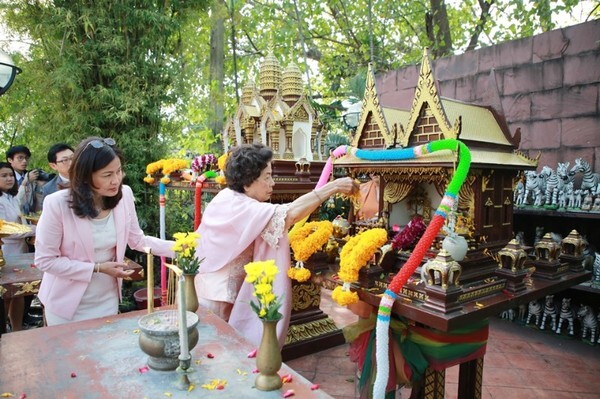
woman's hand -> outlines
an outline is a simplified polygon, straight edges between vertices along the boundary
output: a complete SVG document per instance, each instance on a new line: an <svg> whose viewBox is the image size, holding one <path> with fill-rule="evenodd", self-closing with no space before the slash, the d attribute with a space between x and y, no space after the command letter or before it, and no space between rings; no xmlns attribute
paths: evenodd
<svg viewBox="0 0 600 399"><path fill-rule="evenodd" d="M104 273L110 276L117 278L124 278L129 276L134 273L134 269L130 269L128 264L124 262L103 262L98 265L98 272Z"/></svg>
<svg viewBox="0 0 600 399"><path fill-rule="evenodd" d="M343 177L345 178L336 179L335 181L328 183L335 185L335 193L341 193L351 195L359 191L360 187L359 183L353 179L349 177Z"/></svg>

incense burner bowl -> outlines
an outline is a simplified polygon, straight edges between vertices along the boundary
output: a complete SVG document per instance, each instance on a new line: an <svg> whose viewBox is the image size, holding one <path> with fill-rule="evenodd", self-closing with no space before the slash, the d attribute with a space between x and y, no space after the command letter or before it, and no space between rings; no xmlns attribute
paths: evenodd
<svg viewBox="0 0 600 399"><path fill-rule="evenodd" d="M175 370L179 366L180 344L178 321L178 314L177 310L162 310L142 316L138 322L140 328L139 343L141 350L148 355L148 366L154 370L165 371ZM188 339L188 346L190 351L198 344L199 334L196 327L199 321L198 316L194 313L186 311Z"/></svg>

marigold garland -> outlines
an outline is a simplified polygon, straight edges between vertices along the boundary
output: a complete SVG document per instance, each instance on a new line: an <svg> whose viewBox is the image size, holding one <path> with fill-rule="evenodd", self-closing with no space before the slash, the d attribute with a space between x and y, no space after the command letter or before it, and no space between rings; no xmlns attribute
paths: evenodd
<svg viewBox="0 0 600 399"><path fill-rule="evenodd" d="M311 274L310 270L303 267L292 267L288 269L287 275L292 279L299 282L304 282L310 279Z"/></svg>
<svg viewBox="0 0 600 399"><path fill-rule="evenodd" d="M174 172L188 167L188 161L181 159L160 159L160 160L150 163L146 166L146 170L147 176L143 179L147 184L152 184L156 181L152 175L161 172L165 175L159 180L164 184L169 184L171 180L168 175Z"/></svg>
<svg viewBox="0 0 600 399"><path fill-rule="evenodd" d="M336 287L332 293L332 299L341 306L345 306L359 302L359 298L357 293L349 290L349 285L345 288L340 286ZM344 283L345 286L348 283Z"/></svg>
<svg viewBox="0 0 600 399"><path fill-rule="evenodd" d="M330 221L326 221L309 222L299 227L295 226L289 233L290 245L293 251L296 262L296 267L288 269L288 276L293 279L300 282L307 281L310 277L310 271L304 268L303 263L307 261L311 256L325 245L333 232L333 226Z"/></svg>
<svg viewBox="0 0 600 399"><path fill-rule="evenodd" d="M350 288L350 283L357 281L358 279L359 270L367 264L377 249L384 245L387 241L387 230L380 228L367 230L362 232L353 237L345 244L340 253L340 269L338 273L339 278L344 282L342 287L337 286L332 294L332 298L339 304L343 306L358 302L358 294L351 295Z"/></svg>
<svg viewBox="0 0 600 399"><path fill-rule="evenodd" d="M229 153L225 153L218 158L217 163L218 167L220 171L218 176L215 178L215 182L221 185L225 185L227 184L225 176L225 172L226 164L228 157Z"/></svg>

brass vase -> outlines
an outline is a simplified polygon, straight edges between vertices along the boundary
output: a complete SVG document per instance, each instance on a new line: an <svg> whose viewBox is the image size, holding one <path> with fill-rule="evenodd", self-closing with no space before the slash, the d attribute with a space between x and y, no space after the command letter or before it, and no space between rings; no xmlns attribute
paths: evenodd
<svg viewBox="0 0 600 399"><path fill-rule="evenodd" d="M257 368L259 372L255 380L255 387L260 390L265 391L269 391L276 390L282 387L282 383L281 378L278 374L279 369L281 368L282 362L281 350L280 350L276 332L276 327L279 320L262 320L263 328L263 332L260 344L257 352L256 361Z"/></svg>
<svg viewBox="0 0 600 399"><path fill-rule="evenodd" d="M196 274L184 274L184 280L185 278L184 286L184 290L186 305L186 310L192 312L196 312L199 306L199 304L195 287L195 278Z"/></svg>

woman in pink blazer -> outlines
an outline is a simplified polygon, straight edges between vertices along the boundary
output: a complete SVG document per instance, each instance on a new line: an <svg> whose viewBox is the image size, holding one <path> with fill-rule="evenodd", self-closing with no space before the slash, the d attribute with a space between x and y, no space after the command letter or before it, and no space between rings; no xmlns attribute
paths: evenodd
<svg viewBox="0 0 600 399"><path fill-rule="evenodd" d="M53 193L45 198L44 209L37 225L36 238L35 265L44 272L38 296L44 307L47 325L54 325L100 317L105 317L117 314L121 291L122 278L129 276L132 272L124 261L126 246L138 251L150 246L154 255L173 257L173 242L145 236L138 223L132 190L123 184L122 156L113 139L107 138L90 137L82 141L76 148L70 170L70 188Z"/></svg>

